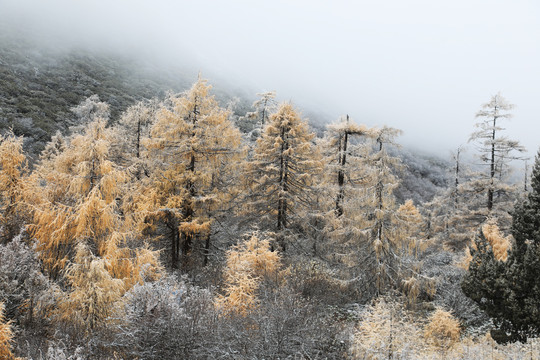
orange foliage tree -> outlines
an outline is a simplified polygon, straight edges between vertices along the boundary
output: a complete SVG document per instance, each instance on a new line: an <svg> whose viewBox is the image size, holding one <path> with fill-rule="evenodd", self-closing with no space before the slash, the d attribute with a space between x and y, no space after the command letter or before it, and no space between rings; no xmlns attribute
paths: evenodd
<svg viewBox="0 0 540 360"><path fill-rule="evenodd" d="M430 316L429 321L424 330L424 335L428 342L437 348L443 351L443 354L450 348L459 341L461 333L461 328L458 320L453 317L451 313L440 308L437 308L435 312Z"/></svg>
<svg viewBox="0 0 540 360"><path fill-rule="evenodd" d="M311 197L314 175L320 170L321 164L317 149L312 142L315 135L309 130L307 122L302 120L297 110L289 103L283 103L265 125L262 135L257 141L253 156L249 164L248 180L250 188L248 204L248 209L258 215L265 225L279 232L278 239L280 247L285 250L285 242L283 234L290 224L294 216L298 216L300 211L311 205Z"/></svg>
<svg viewBox="0 0 540 360"><path fill-rule="evenodd" d="M11 321L6 321L4 314L4 303L0 302L0 359L11 360L15 359L15 358L11 350L11 346L13 341L13 332L11 328Z"/></svg>
<svg viewBox="0 0 540 360"><path fill-rule="evenodd" d="M255 232L250 234L247 240L233 247L227 251L227 261L224 273L225 282L224 293L217 298L217 305L226 312L233 312L243 315L245 315L258 306L257 291L262 280L268 277L277 276L281 263L280 256L278 252L270 250L270 240L268 235Z"/></svg>
<svg viewBox="0 0 540 360"><path fill-rule="evenodd" d="M156 121L151 130L151 138L147 141L153 165L153 172L150 180L143 191L144 195L139 200L139 211L146 213L146 218L150 223L161 222L169 229L171 261L172 268L178 267L181 254L186 259L191 252L197 239L205 239L205 263L210 246L210 237L213 212L220 209L234 193L234 184L230 180L240 152L241 135L229 119L230 112L220 107L214 97L209 93L211 88L204 79L199 78L189 91L178 95L172 95L157 112Z"/></svg>
<svg viewBox="0 0 540 360"><path fill-rule="evenodd" d="M10 240L17 235L22 225L25 185L25 162L26 158L23 152L22 145L22 138L16 137L12 134L5 135L7 136L0 135L0 243L4 243Z"/></svg>
<svg viewBox="0 0 540 360"><path fill-rule="evenodd" d="M94 279L92 271L97 269L105 271L112 282L121 284L122 293L138 282L159 276L160 266L156 254L146 248L134 248L129 245L129 241L137 236L134 230L134 220L122 210L124 192L127 178L123 169L109 159L113 131L106 127L107 120L103 118L96 118L85 127L82 132L71 137L64 149L43 159L37 169L35 178L42 196L36 207L34 222L31 229L36 241L37 249L47 271L56 278L64 274L71 289L64 303L60 305L62 316L75 320L82 318L78 315L86 308L100 306L97 298L92 295ZM93 327L95 322L91 316L82 316L88 326ZM73 298L84 299L84 303L74 301Z"/></svg>

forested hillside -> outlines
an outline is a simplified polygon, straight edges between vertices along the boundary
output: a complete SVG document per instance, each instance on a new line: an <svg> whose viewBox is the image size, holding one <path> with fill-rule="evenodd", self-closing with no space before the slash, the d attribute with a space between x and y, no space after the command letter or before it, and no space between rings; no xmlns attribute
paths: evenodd
<svg viewBox="0 0 540 360"><path fill-rule="evenodd" d="M195 76L169 66L165 67L153 62L111 51L80 48L51 44L41 44L39 40L21 36L17 37L8 31L0 33L0 130L13 129L15 135L25 135L25 146L32 155L38 155L56 131L67 132L69 127L75 125L75 119L70 109L92 95L97 95L110 106L111 118L115 122L121 113L137 101L158 97L163 98L168 91L177 92L187 89ZM236 96L232 91L226 93L222 90L218 92L221 101L226 103Z"/></svg>
<svg viewBox="0 0 540 360"><path fill-rule="evenodd" d="M400 130L387 125L376 128L347 115L321 125L306 118L292 101L279 102L275 92L260 93L247 100L223 88L217 93L202 73L194 80L137 61L79 50L66 52L3 39L0 44L0 358L38 359L433 359L538 358L538 295L540 200L540 159L536 160L530 181L512 183L512 163L522 159L524 149L517 140L507 139L501 123L511 116L513 105L500 94L493 95L480 109L469 140L477 158L476 164L468 164L459 151L448 160L400 148Z"/></svg>

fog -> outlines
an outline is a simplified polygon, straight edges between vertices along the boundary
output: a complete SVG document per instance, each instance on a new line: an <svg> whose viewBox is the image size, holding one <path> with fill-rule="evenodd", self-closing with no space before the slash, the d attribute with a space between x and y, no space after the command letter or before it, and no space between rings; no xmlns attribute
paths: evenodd
<svg viewBox="0 0 540 360"><path fill-rule="evenodd" d="M0 0L0 20L12 30L39 37L40 41L83 46L96 46L146 58L165 66L183 66L195 75L198 70L227 80L231 85L253 94L266 90L276 90L281 100L291 100L307 113L315 111L330 122L346 112L358 122L370 125L388 125L404 130L401 144L428 152L443 154L466 142L473 129L475 112L498 91L517 106L512 120L505 124L507 136L522 141L533 157L540 144L540 69L540 3L536 1L470 0L439 1L425 0L348 1L344 0L203 1L148 1Z"/></svg>

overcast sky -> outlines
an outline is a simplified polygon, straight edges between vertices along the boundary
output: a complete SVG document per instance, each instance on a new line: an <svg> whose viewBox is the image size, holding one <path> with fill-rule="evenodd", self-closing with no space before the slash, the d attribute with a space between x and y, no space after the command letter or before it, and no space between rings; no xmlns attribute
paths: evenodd
<svg viewBox="0 0 540 360"><path fill-rule="evenodd" d="M315 0L230 1L208 0L107 0L78 1L74 0L0 0L0 17L18 27L65 41L101 44L152 56L179 65L187 61L195 68L214 73L249 91L276 90L280 99L291 100L301 108L324 112L330 121L347 112L357 122L372 125L387 125L403 129L402 144L443 154L466 142L473 129L475 112L498 91L517 106L512 120L506 124L508 136L521 140L533 157L540 144L540 0L381 0L377 1Z"/></svg>

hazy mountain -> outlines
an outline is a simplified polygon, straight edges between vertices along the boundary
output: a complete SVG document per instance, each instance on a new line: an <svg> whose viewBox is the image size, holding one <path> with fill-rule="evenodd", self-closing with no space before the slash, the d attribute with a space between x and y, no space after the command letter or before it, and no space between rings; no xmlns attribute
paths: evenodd
<svg viewBox="0 0 540 360"><path fill-rule="evenodd" d="M111 120L116 121L122 111L138 100L164 96L169 91L177 92L187 89L195 79L196 73L190 69L183 71L159 65L153 62L108 51L48 46L41 45L34 40L4 36L0 38L0 132L11 128L16 135L25 136L25 147L31 156L36 157L56 131L66 132L73 123L75 117L69 109L95 93L111 106ZM445 162L438 158L400 150L400 155L406 165L400 176L402 183L396 192L399 202L411 198L417 203L431 199L436 192L445 185ZM256 94L247 95L248 89L238 90L218 79L213 91L223 105L236 98L235 113L240 116L251 110L250 105ZM307 109L302 109L318 135L322 136L325 128L326 116ZM241 130L247 131L239 122ZM216 81L210 80L214 86Z"/></svg>

